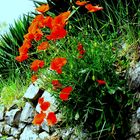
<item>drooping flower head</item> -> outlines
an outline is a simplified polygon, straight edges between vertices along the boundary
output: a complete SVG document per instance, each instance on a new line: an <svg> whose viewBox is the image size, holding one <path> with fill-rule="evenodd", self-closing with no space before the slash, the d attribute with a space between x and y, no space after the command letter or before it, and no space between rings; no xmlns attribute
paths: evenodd
<svg viewBox="0 0 140 140"><path fill-rule="evenodd" d="M47 4L43 4L35 9L38 10L36 11L43 13L49 10L49 5Z"/></svg>
<svg viewBox="0 0 140 140"><path fill-rule="evenodd" d="M86 6L85 4L85 8L89 11L87 12L95 12L101 10L103 10L103 7L99 7L98 5L94 6L91 4L87 4Z"/></svg>
<svg viewBox="0 0 140 140"><path fill-rule="evenodd" d="M76 3L76 5L81 6L87 5L86 4L90 1L81 1L77 0Z"/></svg>

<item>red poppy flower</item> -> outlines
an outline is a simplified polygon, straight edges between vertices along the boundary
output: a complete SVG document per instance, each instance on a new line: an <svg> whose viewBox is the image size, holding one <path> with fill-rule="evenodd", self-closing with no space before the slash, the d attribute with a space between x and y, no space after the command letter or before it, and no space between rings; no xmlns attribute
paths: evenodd
<svg viewBox="0 0 140 140"><path fill-rule="evenodd" d="M50 102L42 102L40 105L40 107L42 111L46 111L50 106Z"/></svg>
<svg viewBox="0 0 140 140"><path fill-rule="evenodd" d="M105 85L107 83L103 80L95 80L97 81L99 85Z"/></svg>
<svg viewBox="0 0 140 140"><path fill-rule="evenodd" d="M68 18L70 15L70 11L66 11L68 12L64 12L55 17L52 22L52 28L51 29L55 27L55 26L59 27L64 28L67 22Z"/></svg>
<svg viewBox="0 0 140 140"><path fill-rule="evenodd" d="M43 13L49 10L49 5L47 4L43 4L35 9L38 10L36 11Z"/></svg>
<svg viewBox="0 0 140 140"><path fill-rule="evenodd" d="M43 16L45 15L40 14L36 16L33 20L31 24L32 26L32 24L36 24L39 25L39 23L43 21L45 17Z"/></svg>
<svg viewBox="0 0 140 140"><path fill-rule="evenodd" d="M34 39L34 34L32 33L26 33L28 34L24 35L24 39L31 41Z"/></svg>
<svg viewBox="0 0 140 140"><path fill-rule="evenodd" d="M38 46L37 47L38 50L47 50L45 49L49 48L49 44L46 40L45 42L43 42Z"/></svg>
<svg viewBox="0 0 140 140"><path fill-rule="evenodd" d="M28 29L28 31L29 33L34 35L35 34L37 29L38 29L38 21L34 22L32 22Z"/></svg>
<svg viewBox="0 0 140 140"><path fill-rule="evenodd" d="M44 99L45 98L41 97L38 99L38 103L41 104L44 102Z"/></svg>
<svg viewBox="0 0 140 140"><path fill-rule="evenodd" d="M62 84L58 81L60 80L52 80L53 89L55 90L61 88L62 86Z"/></svg>
<svg viewBox="0 0 140 140"><path fill-rule="evenodd" d="M79 55L78 58L81 58L79 59L83 58L83 55Z"/></svg>
<svg viewBox="0 0 140 140"><path fill-rule="evenodd" d="M87 5L86 4L90 1L81 1L77 0L76 3L76 5L81 6Z"/></svg>
<svg viewBox="0 0 140 140"><path fill-rule="evenodd" d="M95 6L92 5L92 4L88 4L84 7L89 11L87 12L95 12L101 10L103 10L103 7Z"/></svg>
<svg viewBox="0 0 140 140"><path fill-rule="evenodd" d="M33 84L38 78L37 75L32 75L31 80Z"/></svg>
<svg viewBox="0 0 140 140"><path fill-rule="evenodd" d="M58 58L54 58L51 62L50 70L51 69L52 70L54 70L59 74L63 73L62 72L62 68L67 62L66 58L60 57L56 57Z"/></svg>
<svg viewBox="0 0 140 140"><path fill-rule="evenodd" d="M42 112L38 114L34 117L34 118L32 122L33 124L37 125L41 125L44 120L44 119L46 116L46 114Z"/></svg>
<svg viewBox="0 0 140 140"><path fill-rule="evenodd" d="M65 93L64 95L64 93L60 93L60 95L59 96L61 100L66 101L68 100L69 96L70 95Z"/></svg>
<svg viewBox="0 0 140 140"><path fill-rule="evenodd" d="M80 56L79 54L78 58L82 58L86 51L84 49L82 44L80 43L78 43L78 47L77 48L79 52Z"/></svg>
<svg viewBox="0 0 140 140"><path fill-rule="evenodd" d="M56 40L64 38L66 36L67 32L64 28L56 26L57 27L53 27L52 31L51 29L51 34L46 36L47 39L50 40Z"/></svg>
<svg viewBox="0 0 140 140"><path fill-rule="evenodd" d="M28 48L25 46L21 46L19 49L20 56L21 55L29 53L28 52Z"/></svg>
<svg viewBox="0 0 140 140"><path fill-rule="evenodd" d="M62 99L64 101L68 100L68 98L70 94L70 92L74 89L70 86L67 87L63 88L65 89L62 89L59 96L61 100Z"/></svg>
<svg viewBox="0 0 140 140"><path fill-rule="evenodd" d="M78 43L78 48L77 46L78 51L83 50L83 45L80 43Z"/></svg>
<svg viewBox="0 0 140 140"><path fill-rule="evenodd" d="M41 40L41 39L43 35L42 31L39 29L37 29L35 34L34 35L34 39L37 41Z"/></svg>
<svg viewBox="0 0 140 140"><path fill-rule="evenodd" d="M48 123L49 126L51 126L57 123L57 119L55 113L53 112L49 112L47 118L46 119Z"/></svg>
<svg viewBox="0 0 140 140"><path fill-rule="evenodd" d="M51 30L52 28L52 24L53 18L49 16L45 17L47 18L44 18L43 22L44 26L49 27Z"/></svg>
<svg viewBox="0 0 140 140"><path fill-rule="evenodd" d="M43 67L44 65L44 61L42 60L34 60L31 65L30 67L33 71L37 71L38 69Z"/></svg>
<svg viewBox="0 0 140 140"><path fill-rule="evenodd" d="M15 58L18 62L21 62L27 59L28 59L28 54L22 54L18 56Z"/></svg>

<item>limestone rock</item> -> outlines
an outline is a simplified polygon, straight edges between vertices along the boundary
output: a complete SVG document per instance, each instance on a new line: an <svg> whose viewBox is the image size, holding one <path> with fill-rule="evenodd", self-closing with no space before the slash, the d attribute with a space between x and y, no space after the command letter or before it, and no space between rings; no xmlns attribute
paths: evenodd
<svg viewBox="0 0 140 140"><path fill-rule="evenodd" d="M140 106L137 110L136 115L137 119L140 120Z"/></svg>
<svg viewBox="0 0 140 140"><path fill-rule="evenodd" d="M50 137L49 140L60 140L60 134L59 136L58 132L54 132Z"/></svg>
<svg viewBox="0 0 140 140"><path fill-rule="evenodd" d="M0 122L0 133L3 134L4 127L5 123L4 122Z"/></svg>
<svg viewBox="0 0 140 140"><path fill-rule="evenodd" d="M21 113L20 109L12 109L14 110L7 111L5 117L6 123L12 126L13 125L14 126L18 126L19 121Z"/></svg>
<svg viewBox="0 0 140 140"><path fill-rule="evenodd" d="M131 133L131 134L135 135L136 134L139 132L140 132L140 124L139 124L137 119L136 114L133 114L132 116L131 127L131 131L130 129Z"/></svg>
<svg viewBox="0 0 140 140"><path fill-rule="evenodd" d="M39 133L41 129L41 127L37 125L32 125L31 128L33 132Z"/></svg>
<svg viewBox="0 0 140 140"><path fill-rule="evenodd" d="M33 84L31 84L28 88L26 92L23 97L26 99L31 100L33 102L38 102L36 100L42 95L43 91L39 89L39 87Z"/></svg>
<svg viewBox="0 0 140 140"><path fill-rule="evenodd" d="M4 105L0 105L0 121L4 120L4 116L5 106Z"/></svg>
<svg viewBox="0 0 140 140"><path fill-rule="evenodd" d="M0 137L1 139L2 135L0 132Z"/></svg>
<svg viewBox="0 0 140 140"><path fill-rule="evenodd" d="M45 119L41 125L41 128L47 132L49 133L49 126L47 125L47 121Z"/></svg>
<svg viewBox="0 0 140 140"><path fill-rule="evenodd" d="M12 127L6 124L4 127L4 133L6 134L10 134L11 128Z"/></svg>
<svg viewBox="0 0 140 140"><path fill-rule="evenodd" d="M72 128L69 128L61 130L62 139L70 139L70 135L72 134L74 130Z"/></svg>
<svg viewBox="0 0 140 140"><path fill-rule="evenodd" d="M136 90L140 87L140 62L138 63L134 66L134 67L129 69L128 73L128 77L129 81L128 80L129 86L130 88Z"/></svg>
<svg viewBox="0 0 140 140"><path fill-rule="evenodd" d="M18 140L16 139L15 138L11 136L12 137L7 137L6 140Z"/></svg>
<svg viewBox="0 0 140 140"><path fill-rule="evenodd" d="M11 135L15 137L16 138L18 138L21 132L18 128L12 127L11 130Z"/></svg>
<svg viewBox="0 0 140 140"><path fill-rule="evenodd" d="M38 134L36 133L32 130L32 126L30 125L29 125L25 127L21 135L20 134L20 139L18 140L37 140L38 138Z"/></svg>
<svg viewBox="0 0 140 140"><path fill-rule="evenodd" d="M39 140L49 140L50 137L48 133L44 131L45 132L40 133L39 136Z"/></svg>
<svg viewBox="0 0 140 140"><path fill-rule="evenodd" d="M30 103L26 102L25 106L22 111L20 119L21 122L31 123L33 119L34 115L34 113L35 109L33 107Z"/></svg>
<svg viewBox="0 0 140 140"><path fill-rule="evenodd" d="M26 123L24 123L20 122L18 126L18 128L21 132L26 126Z"/></svg>

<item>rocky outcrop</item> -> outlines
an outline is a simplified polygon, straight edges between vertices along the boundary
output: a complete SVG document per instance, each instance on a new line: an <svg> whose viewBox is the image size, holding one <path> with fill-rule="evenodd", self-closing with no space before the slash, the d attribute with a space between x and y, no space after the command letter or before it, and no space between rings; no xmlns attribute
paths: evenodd
<svg viewBox="0 0 140 140"><path fill-rule="evenodd" d="M66 140L93 140L87 136L87 133L80 131L82 132L77 131L76 125L75 128L68 127L70 128L61 128L58 126L50 127L48 126L46 121L44 119L44 122L39 126L33 125L32 122L34 117L37 112L40 112L40 107L37 103L39 97L43 97L45 101L48 101L52 104L46 112L46 114L48 110L53 112L57 111L57 103L55 99L49 92L40 90L39 89L38 87L32 84L33 85L30 85L26 92L24 96L25 102L26 100L25 105L23 108L18 108L18 106L14 105L8 109L2 105L0 107L0 140L3 136L7 136L6 140L61 140L59 139ZM140 140L140 106L132 117L131 124L130 136L127 140ZM58 113L57 116L59 121L61 121L61 113Z"/></svg>
<svg viewBox="0 0 140 140"><path fill-rule="evenodd" d="M60 136L58 134L54 136L55 129L50 129L50 127L48 126L46 121L45 121L39 126L33 125L32 122L34 117L37 112L40 112L40 108L38 104L37 104L39 96L40 97L44 97L45 102L46 101L49 101L51 104L49 111L56 111L55 98L51 96L51 95L49 92L41 90L35 85L31 84L27 90L23 98L25 99L25 106L22 108L18 108L18 106L16 105L12 105L9 109L5 107L2 104L0 107L0 140L3 136L7 136L6 140L49 140L54 139L59 140L60 138Z"/></svg>
<svg viewBox="0 0 140 140"><path fill-rule="evenodd" d="M135 90L140 90L140 62L138 62L135 66L131 67L128 72L128 77L129 81L128 79L129 88Z"/></svg>

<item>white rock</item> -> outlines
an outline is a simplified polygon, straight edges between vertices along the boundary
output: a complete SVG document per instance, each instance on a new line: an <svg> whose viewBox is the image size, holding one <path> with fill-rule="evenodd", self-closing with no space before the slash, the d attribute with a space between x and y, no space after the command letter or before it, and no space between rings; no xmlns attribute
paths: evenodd
<svg viewBox="0 0 140 140"><path fill-rule="evenodd" d="M43 91L38 88L40 87L33 85L35 84L31 84L28 88L26 92L23 97L27 99L34 100L36 100L42 95Z"/></svg>
<svg viewBox="0 0 140 140"><path fill-rule="evenodd" d="M12 126L12 125L15 126L15 125L18 126L19 121L21 113L20 109L12 109L14 110L7 111L5 117L6 123Z"/></svg>
<svg viewBox="0 0 140 140"><path fill-rule="evenodd" d="M137 119L140 119L140 106L137 110L136 115Z"/></svg>
<svg viewBox="0 0 140 140"><path fill-rule="evenodd" d="M21 135L20 134L20 139L18 140L37 140L38 138L38 134L36 133L32 130L32 126L30 125L29 125L25 127Z"/></svg>
<svg viewBox="0 0 140 140"><path fill-rule="evenodd" d="M137 90L140 86L140 62L138 63L134 66L134 67L129 69L128 74L129 82L128 80L129 84L129 87L132 89Z"/></svg>
<svg viewBox="0 0 140 140"><path fill-rule="evenodd" d="M0 122L0 132L2 135L4 128L4 122Z"/></svg>
<svg viewBox="0 0 140 140"><path fill-rule="evenodd" d="M6 134L10 134L11 128L12 127L6 124L4 127L4 133Z"/></svg>
<svg viewBox="0 0 140 140"><path fill-rule="evenodd" d="M20 121L22 122L31 123L33 119L35 112L34 114L35 109L33 107L30 103L26 102L26 103L21 113Z"/></svg>
<svg viewBox="0 0 140 140"><path fill-rule="evenodd" d="M49 132L49 126L47 125L47 121L45 119L41 125L41 128L47 132Z"/></svg>
<svg viewBox="0 0 140 140"><path fill-rule="evenodd" d="M69 128L61 130L62 139L69 139L71 134L72 134L74 130L72 128Z"/></svg>
<svg viewBox="0 0 140 140"><path fill-rule="evenodd" d="M4 105L0 105L0 121L4 120L4 116L5 106Z"/></svg>
<svg viewBox="0 0 140 140"><path fill-rule="evenodd" d="M2 135L0 132L0 137L1 139Z"/></svg>
<svg viewBox="0 0 140 140"><path fill-rule="evenodd" d="M48 133L47 132L43 132L39 134L39 139L42 140L49 140L50 137Z"/></svg>
<svg viewBox="0 0 140 140"><path fill-rule="evenodd" d="M26 126L26 123L24 123L20 122L18 128L21 132Z"/></svg>
<svg viewBox="0 0 140 140"><path fill-rule="evenodd" d="M13 137L7 137L6 140L18 140Z"/></svg>
<svg viewBox="0 0 140 140"><path fill-rule="evenodd" d="M17 138L17 136L18 138L21 132L18 128L12 127L11 130L11 135Z"/></svg>

